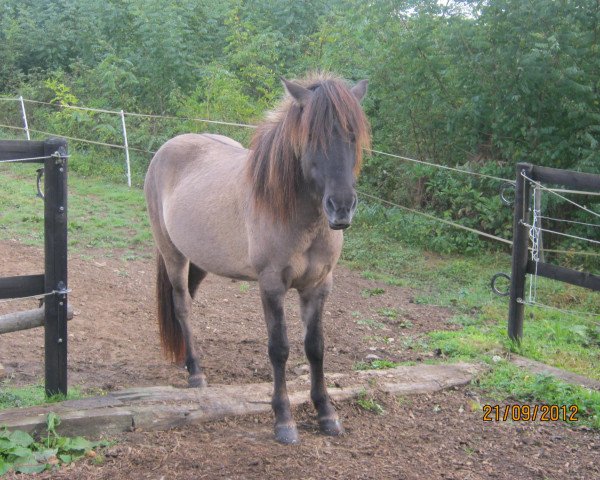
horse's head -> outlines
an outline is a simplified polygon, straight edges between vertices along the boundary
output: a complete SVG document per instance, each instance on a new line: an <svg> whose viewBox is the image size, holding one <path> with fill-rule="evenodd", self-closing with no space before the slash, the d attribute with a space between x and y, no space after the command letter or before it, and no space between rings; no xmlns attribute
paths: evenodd
<svg viewBox="0 0 600 480"><path fill-rule="evenodd" d="M299 134L299 151L301 168L305 179L319 198L331 229L345 229L350 225L357 206L357 196L355 188L356 177L360 169L362 150L369 138L368 125L359 103L367 92L367 80L362 80L350 89L338 81L321 81L307 87L282 79L285 87L298 107L302 109Z"/></svg>

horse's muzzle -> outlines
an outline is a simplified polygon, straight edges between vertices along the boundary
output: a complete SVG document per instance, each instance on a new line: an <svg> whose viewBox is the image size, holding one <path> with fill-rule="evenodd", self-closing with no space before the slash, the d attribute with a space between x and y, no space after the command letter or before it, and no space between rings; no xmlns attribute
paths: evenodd
<svg viewBox="0 0 600 480"><path fill-rule="evenodd" d="M336 198L332 195L325 195L323 202L323 208L328 220L329 226L332 230L342 230L348 228L352 221L357 205L357 198L354 191L349 191L344 195L338 194Z"/></svg>

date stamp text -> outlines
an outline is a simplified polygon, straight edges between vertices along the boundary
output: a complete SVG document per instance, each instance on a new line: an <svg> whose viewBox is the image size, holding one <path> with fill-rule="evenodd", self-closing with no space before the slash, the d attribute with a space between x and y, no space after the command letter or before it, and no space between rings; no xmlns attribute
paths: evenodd
<svg viewBox="0 0 600 480"><path fill-rule="evenodd" d="M491 405L487 404L483 406L483 421L488 422L513 421L514 422L533 422L537 421L546 422L567 421L574 422L578 421L577 415L579 411L577 405L549 405L545 404L539 405L521 405L517 404L497 405Z"/></svg>

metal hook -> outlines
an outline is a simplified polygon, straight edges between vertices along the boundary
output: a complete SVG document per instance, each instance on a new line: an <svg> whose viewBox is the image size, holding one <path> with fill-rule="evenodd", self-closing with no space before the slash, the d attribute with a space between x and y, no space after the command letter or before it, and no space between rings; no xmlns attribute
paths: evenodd
<svg viewBox="0 0 600 480"><path fill-rule="evenodd" d="M503 292L497 289L496 282L499 278L504 278L508 280L510 282L511 279L509 275L504 273L496 273L492 278L490 284L491 287L493 292L497 295L502 296L508 296L511 290L507 289L507 290Z"/></svg>
<svg viewBox="0 0 600 480"><path fill-rule="evenodd" d="M41 169L37 169L37 192L36 197L38 197L42 199L45 199L44 194L41 189L41 181L42 177L44 174L44 168L39 168Z"/></svg>
<svg viewBox="0 0 600 480"><path fill-rule="evenodd" d="M510 206L514 204L514 198L510 199L505 197L505 192L511 188L514 192L515 185L511 183L505 183L501 186L500 191L500 197L502 201L502 203L508 206Z"/></svg>

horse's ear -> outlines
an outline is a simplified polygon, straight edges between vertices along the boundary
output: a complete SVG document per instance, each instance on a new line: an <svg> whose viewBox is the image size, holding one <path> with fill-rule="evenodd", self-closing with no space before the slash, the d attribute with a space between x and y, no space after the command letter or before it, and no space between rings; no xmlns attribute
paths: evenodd
<svg viewBox="0 0 600 480"><path fill-rule="evenodd" d="M287 80L283 77L280 77L285 89L294 99L298 105L302 107L308 103L313 94L311 90L307 89L296 83Z"/></svg>
<svg viewBox="0 0 600 480"><path fill-rule="evenodd" d="M351 91L355 97L356 97L359 102L363 99L367 92L368 80L366 79L362 79L364 80L359 81L356 85L351 88Z"/></svg>

